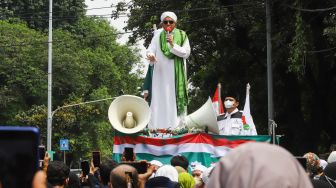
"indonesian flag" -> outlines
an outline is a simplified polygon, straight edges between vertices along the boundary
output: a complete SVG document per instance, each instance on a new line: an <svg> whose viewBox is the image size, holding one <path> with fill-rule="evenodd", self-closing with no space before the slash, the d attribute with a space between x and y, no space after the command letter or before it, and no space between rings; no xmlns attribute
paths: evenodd
<svg viewBox="0 0 336 188"><path fill-rule="evenodd" d="M214 95L212 99L212 104L215 111L217 115L217 116L221 114L224 114L224 109L222 101L220 97L219 96L219 91L218 87L217 87ZM219 106L220 104L220 108Z"/></svg>
<svg viewBox="0 0 336 188"><path fill-rule="evenodd" d="M242 119L244 127L243 134L244 135L257 135L257 133L253 119L250 112L250 100L249 96L250 90L250 86L248 82L246 89L246 96L245 103L243 111Z"/></svg>

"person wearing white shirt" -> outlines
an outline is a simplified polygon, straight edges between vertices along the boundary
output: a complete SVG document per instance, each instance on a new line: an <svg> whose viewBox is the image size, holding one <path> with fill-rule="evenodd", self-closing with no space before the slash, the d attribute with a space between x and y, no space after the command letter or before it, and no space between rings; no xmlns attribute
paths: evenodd
<svg viewBox="0 0 336 188"><path fill-rule="evenodd" d="M226 111L227 112L223 115L218 117L219 134L222 135L240 135L243 129L243 124L242 117L243 113L242 112L238 110L239 103L238 98L230 95L226 97L225 96L224 104Z"/></svg>

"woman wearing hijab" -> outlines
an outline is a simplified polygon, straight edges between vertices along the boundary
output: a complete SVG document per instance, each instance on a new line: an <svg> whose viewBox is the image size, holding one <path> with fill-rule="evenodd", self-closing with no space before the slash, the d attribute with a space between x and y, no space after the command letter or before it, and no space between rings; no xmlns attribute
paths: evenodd
<svg viewBox="0 0 336 188"><path fill-rule="evenodd" d="M302 156L307 159L307 170L309 174L310 178L315 179L319 179L320 176L323 175L323 169L320 164L320 160L318 156L315 153L309 152Z"/></svg>
<svg viewBox="0 0 336 188"><path fill-rule="evenodd" d="M223 156L213 170L209 180L205 187L210 188L312 188L312 184L306 172L295 158L286 150L278 146L265 143L250 142L250 143L243 144L234 149L224 157Z"/></svg>
<svg viewBox="0 0 336 188"><path fill-rule="evenodd" d="M145 188L164 188L162 187L169 188L180 188L180 186L178 183L178 173L176 169L173 166L169 165L165 165L161 167L160 167L155 174L155 177L148 180L145 184Z"/></svg>
<svg viewBox="0 0 336 188"><path fill-rule="evenodd" d="M178 181L181 187L182 188L193 188L195 185L195 181L193 177L187 172L182 172L180 173L179 173L178 177Z"/></svg>

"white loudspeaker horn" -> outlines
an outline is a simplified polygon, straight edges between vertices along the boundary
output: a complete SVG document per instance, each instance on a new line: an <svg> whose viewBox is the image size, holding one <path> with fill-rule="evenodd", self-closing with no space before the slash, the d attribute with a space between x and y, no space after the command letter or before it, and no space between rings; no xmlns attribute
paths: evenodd
<svg viewBox="0 0 336 188"><path fill-rule="evenodd" d="M189 115L185 118L185 122L187 127L197 127L199 128L208 127L208 130L212 132L212 133L219 134L219 131L217 121L217 117L216 113L213 108L211 99L209 98L205 104L200 108L196 111Z"/></svg>
<svg viewBox="0 0 336 188"><path fill-rule="evenodd" d="M123 95L116 98L111 104L108 111L108 117L110 122L114 128L120 132L128 134L132 134L140 131L144 129L150 120L151 112L148 103L143 99L139 97L131 95Z"/></svg>

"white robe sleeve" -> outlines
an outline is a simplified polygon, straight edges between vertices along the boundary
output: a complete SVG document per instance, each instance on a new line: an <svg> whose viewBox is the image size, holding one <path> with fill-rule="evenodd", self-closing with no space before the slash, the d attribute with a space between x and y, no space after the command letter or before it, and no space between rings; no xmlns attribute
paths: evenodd
<svg viewBox="0 0 336 188"><path fill-rule="evenodd" d="M151 41L151 42L146 51L146 55L152 55L156 56L157 42L156 43L157 39L156 40L157 36L155 33Z"/></svg>
<svg viewBox="0 0 336 188"><path fill-rule="evenodd" d="M171 48L171 53L175 54L175 55L180 57L184 59L187 59L189 57L190 53L191 49L190 51L190 46L188 38L187 37L183 45L184 46L180 46L176 44L175 43L173 48Z"/></svg>

